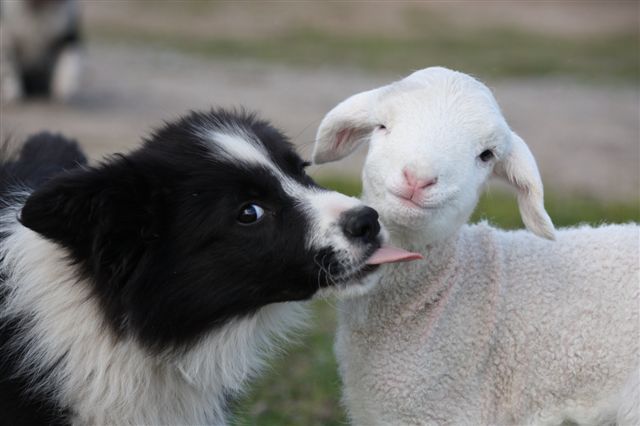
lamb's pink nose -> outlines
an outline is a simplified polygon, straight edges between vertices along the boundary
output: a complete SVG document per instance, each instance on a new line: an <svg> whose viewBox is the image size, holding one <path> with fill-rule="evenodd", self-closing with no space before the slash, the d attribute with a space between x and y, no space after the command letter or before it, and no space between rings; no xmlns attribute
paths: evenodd
<svg viewBox="0 0 640 426"><path fill-rule="evenodd" d="M426 179L420 179L416 177L414 173L409 170L405 168L403 170L403 174L406 185L410 188L415 192L420 192L420 190L425 189L437 183L437 177L433 177Z"/></svg>

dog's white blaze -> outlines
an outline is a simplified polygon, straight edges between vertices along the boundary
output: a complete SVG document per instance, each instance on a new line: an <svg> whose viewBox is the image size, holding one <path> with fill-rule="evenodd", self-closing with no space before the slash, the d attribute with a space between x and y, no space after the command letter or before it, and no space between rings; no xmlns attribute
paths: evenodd
<svg viewBox="0 0 640 426"><path fill-rule="evenodd" d="M264 166L270 169L274 169L274 165L264 148L259 142L251 140L250 136L243 133L235 134L216 131L209 133L208 138L215 146L221 149L221 153L228 161L233 163L242 162Z"/></svg>
<svg viewBox="0 0 640 426"><path fill-rule="evenodd" d="M67 253L58 246L19 224L16 219L18 209L9 209L0 219L0 232L9 235L0 245L0 268L6 275L5 284L9 292L4 305L0 307L0 316L7 317L16 314L28 319L23 325L19 340L12 343L23 350L22 372L46 375L45 383L32 383L33 390L42 389L48 391L63 404L71 404L76 411L72 422L81 424L225 424L222 396L229 392L238 392L250 377L261 369L265 358L289 332L302 325L305 315L304 307L298 303L273 304L259 310L254 316L234 321L207 336L193 348L179 355L154 355L146 351L133 339L116 337L110 330L90 289L90 284L80 277L75 267L69 264Z"/></svg>

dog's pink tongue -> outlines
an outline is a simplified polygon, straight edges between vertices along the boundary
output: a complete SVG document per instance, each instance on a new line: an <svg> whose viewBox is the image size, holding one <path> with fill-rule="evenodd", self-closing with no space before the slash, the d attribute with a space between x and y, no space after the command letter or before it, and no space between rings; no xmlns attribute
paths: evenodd
<svg viewBox="0 0 640 426"><path fill-rule="evenodd" d="M422 259L423 258L421 254L407 251L403 249L391 246L383 246L373 253L373 255L365 262L369 265L377 265L386 263L403 262Z"/></svg>

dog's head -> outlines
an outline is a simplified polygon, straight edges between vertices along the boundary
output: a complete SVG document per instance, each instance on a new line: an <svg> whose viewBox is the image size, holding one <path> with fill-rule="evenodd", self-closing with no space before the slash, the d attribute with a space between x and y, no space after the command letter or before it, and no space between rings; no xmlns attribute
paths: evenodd
<svg viewBox="0 0 640 426"><path fill-rule="evenodd" d="M269 124L250 115L214 111L209 113L194 113L155 132L141 148L127 155L115 157L96 167L79 169L54 178L30 196L21 212L22 224L66 248L71 259L95 287L94 293L106 310L106 316L119 333L135 333L151 346L185 343L237 316L249 315L269 303L308 299L320 290L331 287L349 289L367 287L377 264L410 258L409 253L381 247L384 241L375 211L353 198L321 188L305 173L306 163L298 156L284 136Z"/></svg>

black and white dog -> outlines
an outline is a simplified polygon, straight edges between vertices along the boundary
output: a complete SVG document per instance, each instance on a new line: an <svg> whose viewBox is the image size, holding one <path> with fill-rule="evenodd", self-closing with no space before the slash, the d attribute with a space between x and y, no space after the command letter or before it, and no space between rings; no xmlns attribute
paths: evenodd
<svg viewBox="0 0 640 426"><path fill-rule="evenodd" d="M156 131L139 149L90 168L76 143L44 132L29 139L18 154L4 160L0 168L0 366L0 414L12 424L224 424L227 403L259 368L276 340L301 322L301 304L288 302L308 299L320 290L360 291L373 283L377 264L416 258L413 254L384 246L376 212L353 198L320 188L305 173L305 165L283 135L269 124L248 114L219 111L191 114Z"/></svg>
<svg viewBox="0 0 640 426"><path fill-rule="evenodd" d="M82 47L79 21L80 17L78 0L0 0L0 99L5 103L31 96L43 96L63 101L71 97L78 90L82 66Z"/></svg>

